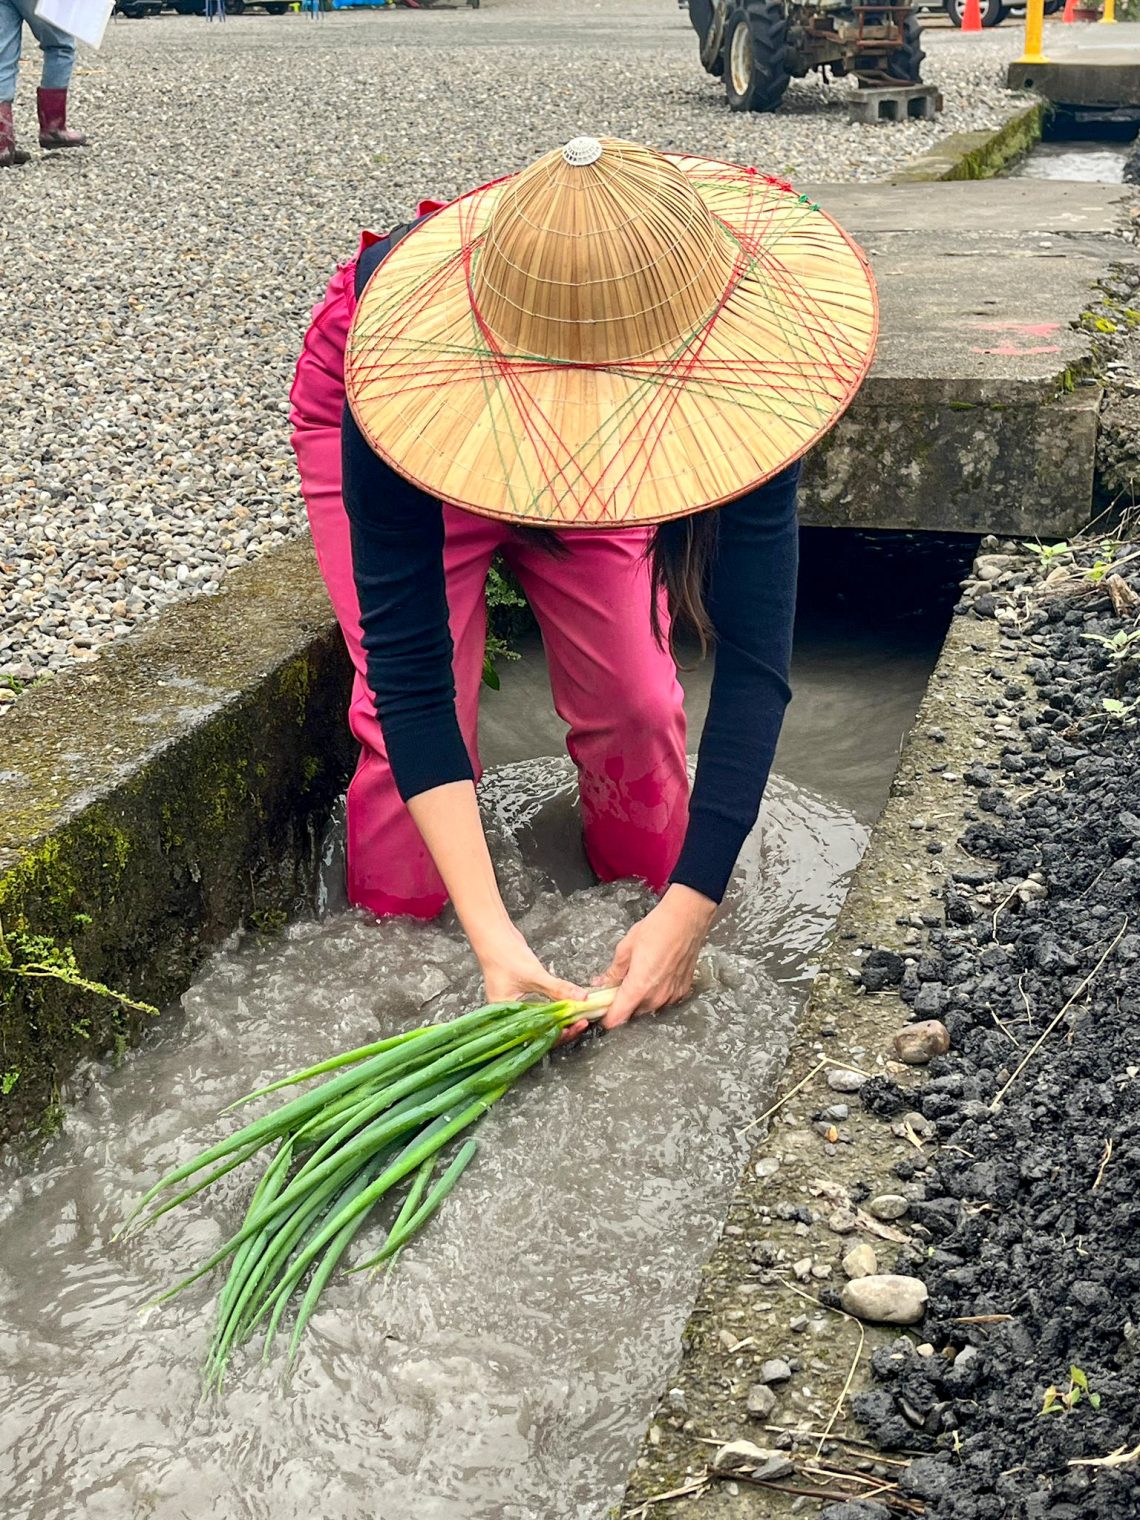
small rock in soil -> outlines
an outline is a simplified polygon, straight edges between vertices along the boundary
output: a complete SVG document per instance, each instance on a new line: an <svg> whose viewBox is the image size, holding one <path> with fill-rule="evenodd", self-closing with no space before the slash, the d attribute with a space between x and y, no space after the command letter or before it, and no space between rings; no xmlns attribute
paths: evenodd
<svg viewBox="0 0 1140 1520"><path fill-rule="evenodd" d="M740 1440L723 1445L716 1453L713 1464L716 1471L729 1471L742 1470L751 1472L754 1478L761 1481L771 1482L793 1475L794 1464L782 1451L760 1447L748 1441Z"/></svg>
<svg viewBox="0 0 1140 1520"><path fill-rule="evenodd" d="M879 1504L867 1501L852 1501L829 1505L820 1512L819 1520L891 1520L890 1511Z"/></svg>
<svg viewBox="0 0 1140 1520"><path fill-rule="evenodd" d="M925 1500L935 1500L944 1493L952 1477L952 1473L947 1462L928 1458L920 1458L911 1462L898 1478L899 1486L905 1494Z"/></svg>
<svg viewBox="0 0 1140 1520"><path fill-rule="evenodd" d="M911 1065L925 1064L935 1057L946 1053L950 1045L949 1033L945 1025L937 1020L925 1020L907 1026L897 1033L894 1039L895 1049L900 1060Z"/></svg>
<svg viewBox="0 0 1140 1520"><path fill-rule="evenodd" d="M866 1276L849 1281L842 1290L841 1299L843 1309L858 1318L875 1323L913 1324L921 1320L925 1312L928 1296L926 1285L918 1278L896 1274Z"/></svg>
<svg viewBox="0 0 1140 1520"><path fill-rule="evenodd" d="M834 1068L828 1072L826 1080L829 1087L834 1091L845 1093L853 1093L858 1092L868 1079L865 1074L843 1068Z"/></svg>
<svg viewBox="0 0 1140 1520"><path fill-rule="evenodd" d="M1016 561L1012 556L998 555L981 555L976 560L973 568L973 572L977 579L983 581L994 581L1001 575L1015 567Z"/></svg>
<svg viewBox="0 0 1140 1520"><path fill-rule="evenodd" d="M930 981L924 983L919 989L911 1005L915 1013L927 1018L937 1017L944 1009L948 1001L946 991L942 984L936 981Z"/></svg>
<svg viewBox="0 0 1140 1520"><path fill-rule="evenodd" d="M865 957L860 967L859 980L867 992L878 992L889 986L898 986L902 981L905 965L903 956L896 952L883 949L873 949Z"/></svg>
<svg viewBox="0 0 1140 1520"><path fill-rule="evenodd" d="M935 1134L935 1125L922 1114L915 1111L909 1111L903 1114L902 1121L903 1126L909 1127L919 1138L929 1138Z"/></svg>
<svg viewBox="0 0 1140 1520"><path fill-rule="evenodd" d="M749 1389L746 1405L749 1416L758 1420L766 1420L771 1416L776 1406L777 1401L775 1393L767 1386L763 1384L755 1384Z"/></svg>
<svg viewBox="0 0 1140 1520"><path fill-rule="evenodd" d="M900 1194L882 1194L871 1199L866 1205L867 1212L881 1221L892 1221L900 1218L908 1211L909 1201Z"/></svg>
<svg viewBox="0 0 1140 1520"><path fill-rule="evenodd" d="M792 1368L786 1360L778 1358L765 1361L762 1365L759 1376L761 1383L770 1384L786 1382L792 1378Z"/></svg>
<svg viewBox="0 0 1140 1520"><path fill-rule="evenodd" d="M843 1271L849 1279L867 1278L878 1274L878 1260L874 1250L868 1243L860 1243L845 1255L842 1262Z"/></svg>

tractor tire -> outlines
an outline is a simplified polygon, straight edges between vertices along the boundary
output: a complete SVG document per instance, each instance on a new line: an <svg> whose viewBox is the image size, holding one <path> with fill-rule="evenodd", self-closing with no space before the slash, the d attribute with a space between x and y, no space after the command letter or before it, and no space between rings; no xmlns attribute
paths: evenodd
<svg viewBox="0 0 1140 1520"><path fill-rule="evenodd" d="M722 48L711 57L707 57L709 48L708 40L714 23L714 8L712 0L689 0L688 9L690 21L700 41L700 54L703 68L715 77L720 77L724 71L724 53Z"/></svg>
<svg viewBox="0 0 1140 1520"><path fill-rule="evenodd" d="M912 10L905 16L902 26L902 45L888 56L887 73L894 79L907 84L921 83L921 68L925 53L922 47L922 36L918 14ZM964 0L957 1L964 5Z"/></svg>
<svg viewBox="0 0 1140 1520"><path fill-rule="evenodd" d="M998 25L1003 21L1009 12L1002 0L979 0L982 27L988 29ZM945 0L944 8L952 24L957 28L961 27L966 0Z"/></svg>
<svg viewBox="0 0 1140 1520"><path fill-rule="evenodd" d="M724 54L724 79L728 103L734 111L772 112L778 108L791 78L791 62L787 39L787 19L780 0L745 0L731 15L726 28Z"/></svg>

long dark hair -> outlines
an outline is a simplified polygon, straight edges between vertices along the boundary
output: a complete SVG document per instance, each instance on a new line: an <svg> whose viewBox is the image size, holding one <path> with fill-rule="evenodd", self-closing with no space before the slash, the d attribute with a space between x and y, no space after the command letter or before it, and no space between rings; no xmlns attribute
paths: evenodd
<svg viewBox="0 0 1140 1520"><path fill-rule="evenodd" d="M668 646L675 659L677 655L677 636L684 631L697 638L702 659L707 655L715 635L705 600L709 569L717 546L718 513L705 511L657 526L647 551L651 582L650 626L657 643L663 647L667 641L660 614L662 601L669 611ZM557 558L569 552L572 539L560 537L554 529L516 526L513 536L531 543Z"/></svg>
<svg viewBox="0 0 1140 1520"><path fill-rule="evenodd" d="M687 631L698 639L701 659L706 657L716 634L705 603L708 578L718 539L718 513L704 511L659 525L653 537L649 551L652 594L650 617L653 634L661 646L665 643L659 609L663 599L669 611L670 623L668 640L670 652L677 658L677 633Z"/></svg>

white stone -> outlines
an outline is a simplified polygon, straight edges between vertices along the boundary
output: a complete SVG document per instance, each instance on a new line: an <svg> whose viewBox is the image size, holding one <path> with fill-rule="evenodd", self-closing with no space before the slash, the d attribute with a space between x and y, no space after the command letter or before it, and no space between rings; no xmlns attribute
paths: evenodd
<svg viewBox="0 0 1140 1520"><path fill-rule="evenodd" d="M844 1257L842 1263L843 1271L849 1279L864 1278L878 1274L878 1261L874 1249L865 1242L854 1246Z"/></svg>
<svg viewBox="0 0 1140 1520"><path fill-rule="evenodd" d="M793 1475L795 1469L792 1460L783 1452L774 1449L761 1447L745 1440L737 1440L726 1444L717 1450L713 1463L714 1468L718 1471L748 1470L756 1478L769 1482Z"/></svg>
<svg viewBox="0 0 1140 1520"><path fill-rule="evenodd" d="M884 1221L890 1221L899 1219L906 1213L909 1206L908 1200L900 1194L883 1194L872 1198L866 1205L867 1212L877 1219Z"/></svg>
<svg viewBox="0 0 1140 1520"><path fill-rule="evenodd" d="M928 1297L926 1285L920 1279L897 1274L868 1275L849 1281L842 1290L841 1303L845 1311L860 1319L876 1323L903 1324L916 1324L924 1315Z"/></svg>

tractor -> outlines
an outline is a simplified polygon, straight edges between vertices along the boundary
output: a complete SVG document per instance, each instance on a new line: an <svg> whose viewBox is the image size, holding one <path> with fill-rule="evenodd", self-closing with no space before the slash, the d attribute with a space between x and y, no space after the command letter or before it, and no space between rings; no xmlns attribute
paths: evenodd
<svg viewBox="0 0 1140 1520"><path fill-rule="evenodd" d="M851 75L867 86L919 84L923 54L918 14L909 0L893 5L854 4L848 0L688 0L689 16L700 41L700 59L707 72L723 79L730 108L739 111L771 112L777 109L792 78L802 78L815 69L836 78Z"/></svg>

